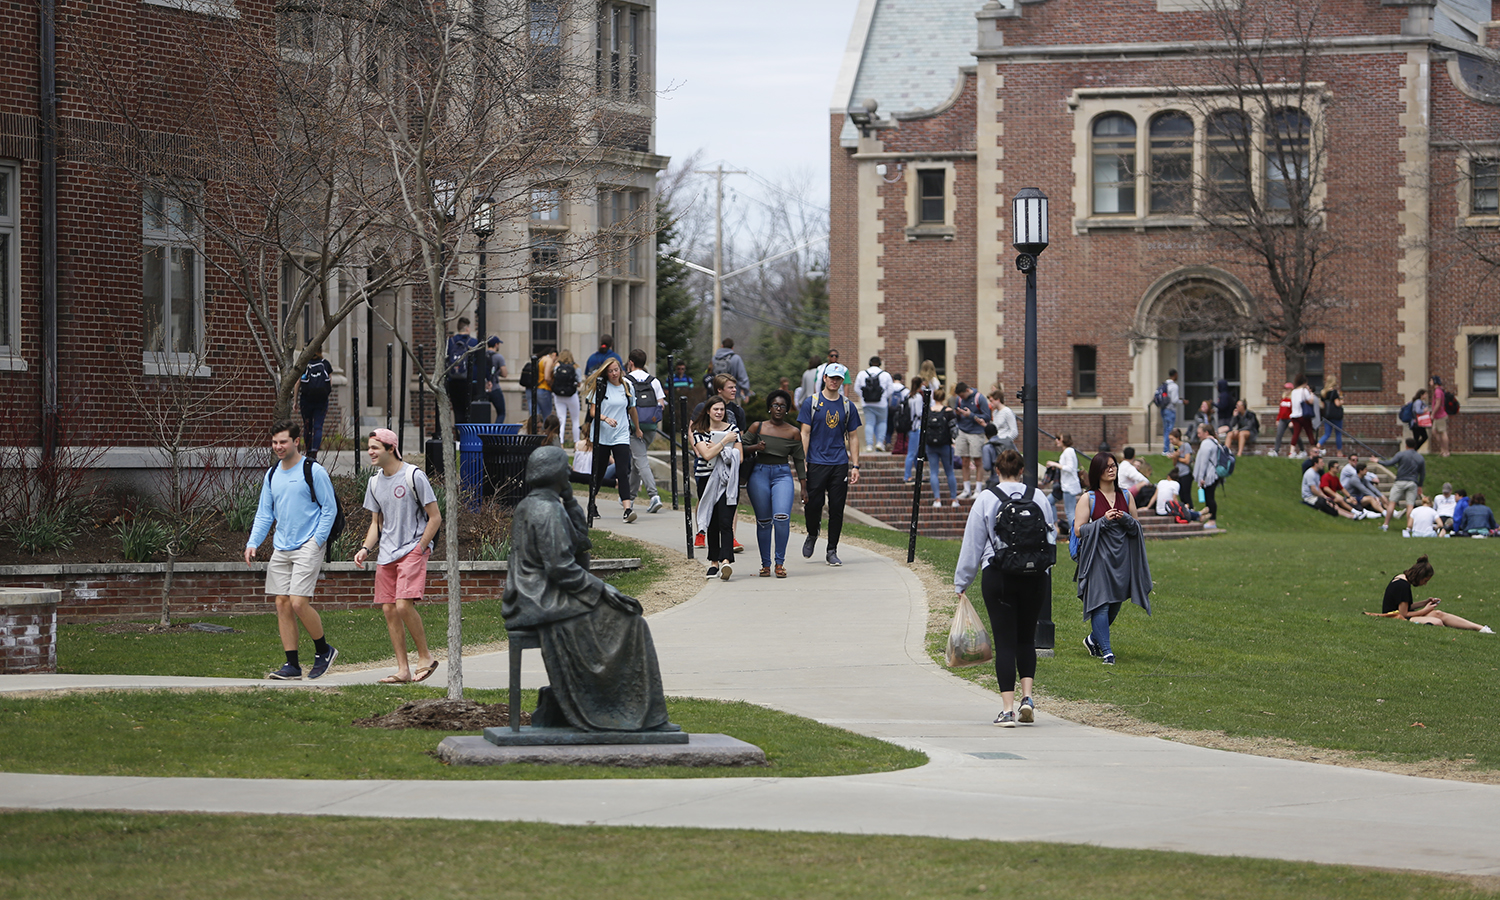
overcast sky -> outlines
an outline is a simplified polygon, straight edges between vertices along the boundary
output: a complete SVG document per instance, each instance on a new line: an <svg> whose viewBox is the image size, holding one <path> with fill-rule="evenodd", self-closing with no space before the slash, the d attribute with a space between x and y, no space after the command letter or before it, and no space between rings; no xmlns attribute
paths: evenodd
<svg viewBox="0 0 1500 900"><path fill-rule="evenodd" d="M857 0L761 0L755 3L726 0L658 0L658 128L657 151L680 161L701 148L705 169L722 160L729 167L748 170L777 182L798 174L811 175L813 198L826 207L828 170L828 109L833 86L852 24ZM752 191L753 181L741 177L739 190Z"/></svg>

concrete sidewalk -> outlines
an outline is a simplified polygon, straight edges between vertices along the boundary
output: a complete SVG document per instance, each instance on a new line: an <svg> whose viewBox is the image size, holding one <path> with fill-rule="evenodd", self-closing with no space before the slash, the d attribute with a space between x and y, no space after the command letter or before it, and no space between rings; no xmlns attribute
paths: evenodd
<svg viewBox="0 0 1500 900"><path fill-rule="evenodd" d="M650 620L669 694L747 700L923 750L933 761L921 769L845 778L522 782L328 782L0 775L0 806L20 808L131 809L453 818L930 835L939 837L1062 841L1500 876L1500 787L1434 780L1228 753L1074 725L1039 712L1036 726L1002 730L991 727L999 697L940 669L924 650L926 602L917 577L885 557L851 547L841 547L842 569L823 565L821 540L813 563L800 558L801 537L792 536L788 580L758 578L754 531L742 522L739 537L752 551L737 560L731 582L709 581L695 598ZM600 500L603 527L682 551L683 514L667 510L621 525L613 491ZM504 653L465 660L466 685L497 688L506 680ZM325 683L375 680L382 672L334 672ZM35 689L45 677L0 677L0 691L22 678Z"/></svg>

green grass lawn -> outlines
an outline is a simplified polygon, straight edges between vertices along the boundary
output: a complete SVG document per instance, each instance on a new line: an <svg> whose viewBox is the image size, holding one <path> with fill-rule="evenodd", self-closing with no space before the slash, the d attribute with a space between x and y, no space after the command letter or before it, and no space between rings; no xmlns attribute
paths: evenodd
<svg viewBox="0 0 1500 900"><path fill-rule="evenodd" d="M58 668L65 673L259 678L283 662L275 615L267 613L235 616L176 618L176 623L207 622L234 627L239 633L172 632L159 634L101 634L95 624L62 625L58 631ZM365 609L320 611L326 635L340 653L340 665L363 664L389 659L393 653L383 615L373 604ZM639 593L667 570L660 551L634 540L594 530L595 558L641 558L641 569L611 574L606 579L629 595ZM497 642L506 638L499 597L468 601L463 604L463 632L465 646ZM429 593L427 601L418 605L430 643L436 648L445 648L448 618L447 596ZM311 640L301 633L303 660L310 660L313 654ZM373 598L373 571L370 584Z"/></svg>
<svg viewBox="0 0 1500 900"><path fill-rule="evenodd" d="M438 688L368 685L329 690L263 690L224 692L134 692L82 693L47 699L0 698L0 771L158 777L493 780L504 779L826 776L888 771L926 764L926 755L800 717L744 703L668 698L670 719L691 733L726 733L761 747L767 755L768 767L740 768L659 767L638 769L568 766L447 766L430 755L446 735L475 733L353 727L353 720L388 713L409 700L444 696ZM487 703L507 702L504 691L466 691L465 697ZM523 697L524 709L535 707L534 691Z"/></svg>
<svg viewBox="0 0 1500 900"><path fill-rule="evenodd" d="M1476 898L1497 896L1467 882L1418 874L1300 863L1052 844L813 833L659 828L570 827L533 823L250 816L142 815L112 813L42 812L0 814L0 896L131 900L206 896L229 900L305 895L430 900L478 896L546 898L714 898L860 898L1019 896L1037 900L1107 897L1117 900L1228 897L1264 900L1319 898Z"/></svg>
<svg viewBox="0 0 1500 900"><path fill-rule="evenodd" d="M1308 745L1370 754L1396 761L1451 759L1500 769L1500 742L1496 742L1492 699L1500 695L1500 637L1365 617L1364 610L1378 611L1386 582L1425 552L1438 572L1423 594L1443 597L1443 609L1500 629L1500 540L1404 539L1396 531L1380 534L1377 522L1334 519L1303 506L1299 498L1300 461L1246 456L1219 497L1220 521L1229 532L1215 538L1147 543L1155 587L1152 617L1128 605L1111 634L1119 663L1110 670L1087 656L1080 641L1086 632L1072 579L1075 566L1061 546L1052 582L1058 656L1041 662L1037 680L1043 692L1071 699L1110 703L1141 719L1175 727L1224 731L1230 735L1280 737ZM1445 481L1500 496L1500 458L1492 456L1429 458L1428 487ZM946 576L954 570L960 543L919 537L919 554ZM904 548L906 534L846 525L848 533ZM928 641L939 661L946 627ZM992 669L977 666L957 673L977 680ZM984 617L976 586L969 595Z"/></svg>

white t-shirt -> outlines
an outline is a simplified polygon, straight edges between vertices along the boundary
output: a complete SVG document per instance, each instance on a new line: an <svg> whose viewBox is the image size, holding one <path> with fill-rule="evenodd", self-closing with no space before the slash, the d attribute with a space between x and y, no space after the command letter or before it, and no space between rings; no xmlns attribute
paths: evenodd
<svg viewBox="0 0 1500 900"><path fill-rule="evenodd" d="M1312 391L1304 386L1293 390L1291 397L1291 418L1304 418L1302 404L1305 402L1313 405L1315 413L1317 405Z"/></svg>
<svg viewBox="0 0 1500 900"><path fill-rule="evenodd" d="M1150 482L1140 473L1130 461L1123 460L1119 462L1117 475L1119 483L1134 494L1140 487Z"/></svg>
<svg viewBox="0 0 1500 900"><path fill-rule="evenodd" d="M855 379L855 396L859 397L863 406L876 405L888 405L893 391L893 381L889 373L876 367L871 367L861 371ZM863 400L863 390L867 380L872 377L877 378L882 390L881 399L873 404Z"/></svg>
<svg viewBox="0 0 1500 900"><path fill-rule="evenodd" d="M1457 502L1457 495L1445 495L1440 493L1434 497L1432 506L1436 514L1440 517L1452 518Z"/></svg>
<svg viewBox="0 0 1500 900"><path fill-rule="evenodd" d="M1409 524L1413 537L1436 537L1436 523L1439 517L1437 511L1429 506L1418 506L1413 509L1410 515Z"/></svg>
<svg viewBox="0 0 1500 900"><path fill-rule="evenodd" d="M1180 485L1177 481L1170 479L1164 479L1156 483L1155 507L1157 515L1167 515L1167 504L1176 499L1180 492Z"/></svg>
<svg viewBox="0 0 1500 900"><path fill-rule="evenodd" d="M1060 456L1059 462L1061 473L1060 479L1062 490L1066 493L1075 495L1081 493L1082 489L1078 473L1078 459L1076 451L1071 447L1065 447Z"/></svg>
<svg viewBox="0 0 1500 900"><path fill-rule="evenodd" d="M406 557L417 545L428 523L425 506L436 501L436 496L424 472L408 463L404 463L394 476L388 476L382 471L377 472L367 485L363 508L381 514L381 527L379 535L377 565L385 565ZM408 494L407 468L411 469L411 480L415 487L416 499Z"/></svg>

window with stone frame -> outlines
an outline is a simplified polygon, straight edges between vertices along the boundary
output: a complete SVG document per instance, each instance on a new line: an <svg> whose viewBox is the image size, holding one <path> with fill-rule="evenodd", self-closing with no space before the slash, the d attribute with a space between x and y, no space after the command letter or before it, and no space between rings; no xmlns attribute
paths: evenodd
<svg viewBox="0 0 1500 900"><path fill-rule="evenodd" d="M638 100L642 89L641 49L646 37L646 10L633 5L615 2L600 2L598 10L596 41L596 89L602 94L611 98L634 101Z"/></svg>
<svg viewBox="0 0 1500 900"><path fill-rule="evenodd" d="M1290 108L1277 111L1265 127L1265 202L1268 209L1279 210L1304 209L1310 201L1311 187L1310 156L1312 123L1310 118L1300 110Z"/></svg>
<svg viewBox="0 0 1500 900"><path fill-rule="evenodd" d="M19 168L12 164L0 164L0 357L13 357L19 355L19 293L21 232L19 211L18 182Z"/></svg>
<svg viewBox="0 0 1500 900"><path fill-rule="evenodd" d="M1134 215L1136 211L1135 197L1136 167L1136 126L1134 120L1124 114L1103 115L1095 121L1092 128L1092 177L1093 193L1092 212L1097 215Z"/></svg>
<svg viewBox="0 0 1500 900"><path fill-rule="evenodd" d="M1073 345L1073 397L1097 397L1097 347L1090 345Z"/></svg>
<svg viewBox="0 0 1500 900"><path fill-rule="evenodd" d="M1470 335L1468 340L1469 368L1469 395L1476 397L1500 397L1500 335L1490 334L1488 335Z"/></svg>
<svg viewBox="0 0 1500 900"><path fill-rule="evenodd" d="M531 67L530 78L532 90L539 92L555 91L562 83L563 46L561 13L557 0L529 0L529 36L531 51Z"/></svg>
<svg viewBox="0 0 1500 900"><path fill-rule="evenodd" d="M942 169L919 169L917 173L918 189L918 224L934 224L941 225L946 223L946 171Z"/></svg>
<svg viewBox="0 0 1500 900"><path fill-rule="evenodd" d="M192 204L152 187L142 191L142 200L143 356L147 362L170 366L195 364L202 351L203 283L203 234Z"/></svg>
<svg viewBox="0 0 1500 900"><path fill-rule="evenodd" d="M1500 215L1500 160L1481 158L1477 158L1470 161L1471 215Z"/></svg>
<svg viewBox="0 0 1500 900"><path fill-rule="evenodd" d="M561 289L557 284L544 281L532 283L530 290L530 312L531 354L536 355L544 355L558 349L558 330Z"/></svg>
<svg viewBox="0 0 1500 900"><path fill-rule="evenodd" d="M1217 215L1240 215L1252 208L1253 187L1250 160L1252 131L1247 116L1235 109L1213 113L1207 120L1205 145L1207 154L1205 192L1207 202L1205 212Z"/></svg>
<svg viewBox="0 0 1500 900"><path fill-rule="evenodd" d="M1193 207L1193 164L1195 127L1191 116L1179 111L1170 111L1156 115L1150 123L1150 148L1149 211L1153 214L1191 214Z"/></svg>

